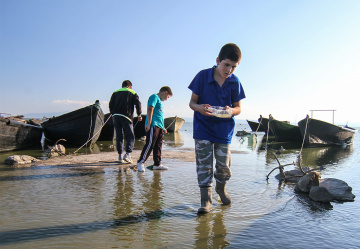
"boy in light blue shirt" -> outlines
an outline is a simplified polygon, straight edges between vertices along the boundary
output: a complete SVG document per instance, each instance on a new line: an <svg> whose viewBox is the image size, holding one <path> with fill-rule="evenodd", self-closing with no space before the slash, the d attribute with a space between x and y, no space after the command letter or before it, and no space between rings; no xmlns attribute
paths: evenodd
<svg viewBox="0 0 360 249"><path fill-rule="evenodd" d="M149 98L147 108L147 115L145 123L146 141L137 164L138 172L144 172L145 170L144 163L148 158L153 151L153 155L154 163L153 170L167 170L168 168L161 164L161 152L162 148L163 134L167 132L164 126L164 110L162 102L165 101L173 95L171 90L169 86L165 86L160 89L159 93L151 95Z"/></svg>

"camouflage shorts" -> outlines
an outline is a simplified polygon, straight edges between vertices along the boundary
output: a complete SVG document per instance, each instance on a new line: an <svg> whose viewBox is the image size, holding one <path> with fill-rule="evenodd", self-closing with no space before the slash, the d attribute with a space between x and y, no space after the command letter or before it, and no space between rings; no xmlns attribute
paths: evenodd
<svg viewBox="0 0 360 249"><path fill-rule="evenodd" d="M195 139L195 145L196 161L198 181L199 187L212 187L213 177L218 181L222 183L226 183L230 179L231 175L230 165L231 161L230 144L223 144L215 143L205 140ZM213 162L214 156L216 161L215 166L215 172L213 172Z"/></svg>

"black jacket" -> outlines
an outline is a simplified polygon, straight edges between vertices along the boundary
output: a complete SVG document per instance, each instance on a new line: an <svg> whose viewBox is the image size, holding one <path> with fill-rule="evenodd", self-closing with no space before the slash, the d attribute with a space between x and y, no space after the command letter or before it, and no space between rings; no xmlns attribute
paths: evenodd
<svg viewBox="0 0 360 249"><path fill-rule="evenodd" d="M109 109L111 114L121 114L126 116L133 120L134 106L136 106L136 111L138 116L142 115L141 114L141 103L139 99L139 97L136 93L136 92L131 89L125 87L114 91L111 97L109 104Z"/></svg>

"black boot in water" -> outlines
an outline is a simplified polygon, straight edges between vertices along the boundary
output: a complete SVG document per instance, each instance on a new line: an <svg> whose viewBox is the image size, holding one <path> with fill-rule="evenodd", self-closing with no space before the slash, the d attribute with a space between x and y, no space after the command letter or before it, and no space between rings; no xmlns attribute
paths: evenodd
<svg viewBox="0 0 360 249"><path fill-rule="evenodd" d="M205 188L200 188L201 200L201 206L198 210L198 214L201 214L208 213L211 211L212 207L212 187L203 187Z"/></svg>
<svg viewBox="0 0 360 249"><path fill-rule="evenodd" d="M226 184L218 182L216 182L216 185L215 190L219 195L221 200L224 205L229 205L231 202L231 198L227 192L226 191L225 186Z"/></svg>

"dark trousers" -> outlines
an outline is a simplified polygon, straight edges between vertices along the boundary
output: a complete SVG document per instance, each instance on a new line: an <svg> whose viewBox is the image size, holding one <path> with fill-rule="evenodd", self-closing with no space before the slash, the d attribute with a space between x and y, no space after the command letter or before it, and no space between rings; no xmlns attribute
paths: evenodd
<svg viewBox="0 0 360 249"><path fill-rule="evenodd" d="M161 162L161 154L163 138L164 131L160 128L155 126L156 127L151 127L149 131L147 132L146 133L146 142L141 153L138 163L143 163L147 160L151 153L152 151L153 153L154 166L159 166Z"/></svg>
<svg viewBox="0 0 360 249"><path fill-rule="evenodd" d="M124 117L114 115L113 118L114 127L116 132L116 147L119 155L123 154L122 153L124 140L125 137L126 145L125 150L127 153L131 153L133 149L134 145L135 139L132 122Z"/></svg>

